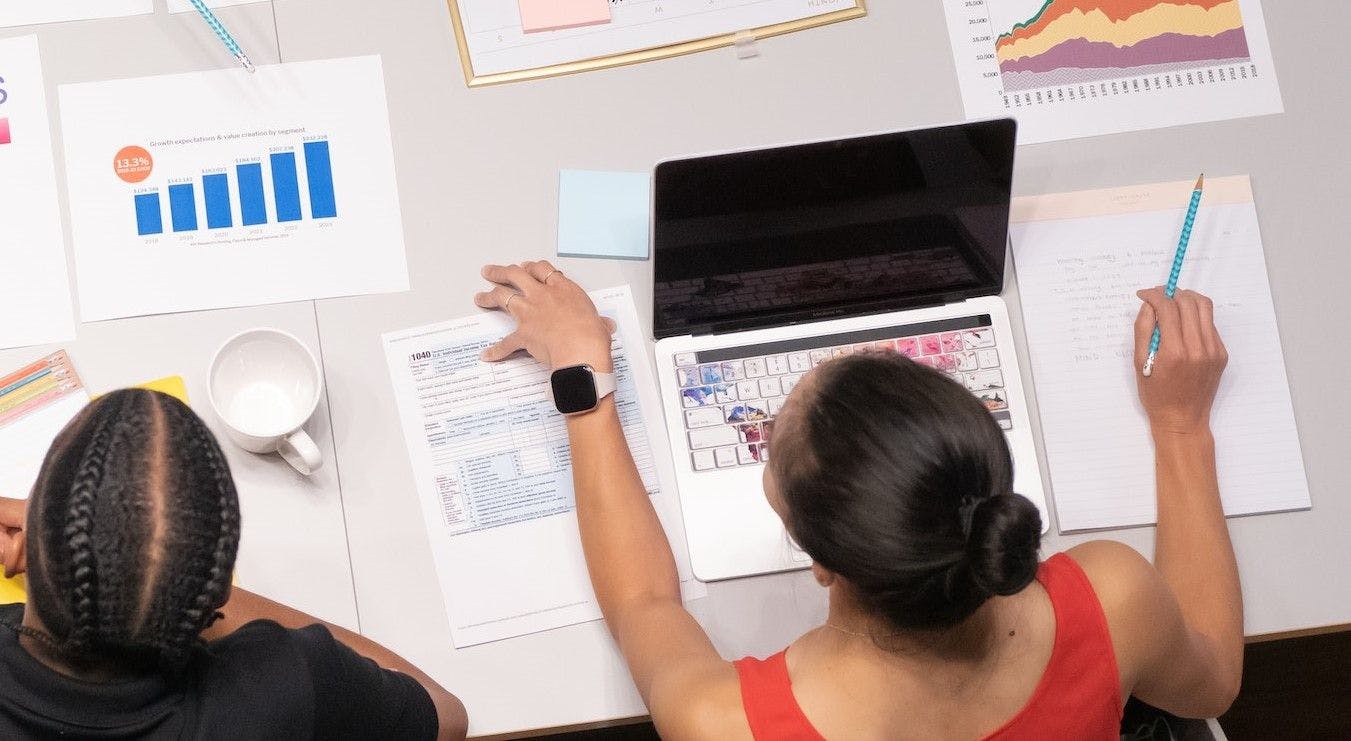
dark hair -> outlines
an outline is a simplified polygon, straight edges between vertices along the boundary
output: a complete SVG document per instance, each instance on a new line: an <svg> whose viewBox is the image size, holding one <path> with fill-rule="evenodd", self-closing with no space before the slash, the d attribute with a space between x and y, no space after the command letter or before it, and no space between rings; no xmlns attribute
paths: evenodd
<svg viewBox="0 0 1351 741"><path fill-rule="evenodd" d="M942 630L962 623L993 595L1015 595L1036 576L1041 525L1039 511L1029 500L1012 492L1013 465L1004 435L983 404L966 389L937 370L913 362L892 351L847 356L820 366L793 405L788 425L779 424L772 443L770 464L787 510L789 530L799 545L818 563L849 581L865 608L885 618L899 630Z"/></svg>
<svg viewBox="0 0 1351 741"><path fill-rule="evenodd" d="M45 644L75 664L108 663L132 669L157 668L170 674L182 670L227 597L239 539L239 503L225 456L207 427L186 405L167 395L143 390L122 390L93 401L65 427L48 452L32 494L28 518L30 604L46 628Z"/></svg>

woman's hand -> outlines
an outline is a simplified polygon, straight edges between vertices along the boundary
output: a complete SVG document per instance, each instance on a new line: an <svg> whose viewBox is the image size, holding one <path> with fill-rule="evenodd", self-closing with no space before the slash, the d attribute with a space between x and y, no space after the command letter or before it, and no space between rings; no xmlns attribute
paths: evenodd
<svg viewBox="0 0 1351 741"><path fill-rule="evenodd" d="M20 499L0 498L0 562L3 562L5 578L11 578L26 571L26 522L28 502Z"/></svg>
<svg viewBox="0 0 1351 741"><path fill-rule="evenodd" d="M1161 286L1136 293L1144 302L1135 324L1135 365L1139 395L1155 435L1166 433L1192 434L1208 430L1212 404L1229 356L1214 324L1212 301L1205 296L1189 290L1178 291L1170 301ZM1162 334L1152 377L1144 377L1141 371L1147 356L1153 331L1156 324Z"/></svg>
<svg viewBox="0 0 1351 741"><path fill-rule="evenodd" d="M497 362L523 350L552 369L585 364L600 372L612 372L611 338L615 325L612 320L600 316L590 298L585 291L545 260L509 266L488 265L483 268L482 276L497 286L475 296L475 304L482 308L503 310L518 321L516 330L482 352L483 361Z"/></svg>

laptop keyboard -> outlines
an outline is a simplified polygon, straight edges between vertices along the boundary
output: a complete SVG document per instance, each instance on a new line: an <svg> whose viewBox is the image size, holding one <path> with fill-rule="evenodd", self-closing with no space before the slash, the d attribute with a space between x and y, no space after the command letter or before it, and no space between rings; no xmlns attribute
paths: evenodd
<svg viewBox="0 0 1351 741"><path fill-rule="evenodd" d="M966 317L735 348L675 354L674 366L686 431L686 443L696 472L759 464L768 460L774 423L787 398L806 372L831 358L860 352L894 351L942 371L977 395L1005 431L1012 428L1000 354L989 315Z"/></svg>

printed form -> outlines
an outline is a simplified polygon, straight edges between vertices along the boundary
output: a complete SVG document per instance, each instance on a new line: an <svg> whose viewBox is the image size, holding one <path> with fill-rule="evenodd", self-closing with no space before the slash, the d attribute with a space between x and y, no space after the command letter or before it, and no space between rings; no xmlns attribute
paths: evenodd
<svg viewBox="0 0 1351 741"><path fill-rule="evenodd" d="M387 334L384 339L388 363L455 646L460 648L598 619L602 616L590 585L578 534L568 439L564 418L555 410L548 389L548 370L530 357L518 357L496 365L479 361L481 351L511 331L511 319L500 313L485 313L454 321ZM691 576L669 457L654 455L648 416L660 413L652 367L645 352L631 293L627 286L591 293L599 310L618 324L613 346L619 416L643 482L673 545L686 600L702 597L706 590Z"/></svg>

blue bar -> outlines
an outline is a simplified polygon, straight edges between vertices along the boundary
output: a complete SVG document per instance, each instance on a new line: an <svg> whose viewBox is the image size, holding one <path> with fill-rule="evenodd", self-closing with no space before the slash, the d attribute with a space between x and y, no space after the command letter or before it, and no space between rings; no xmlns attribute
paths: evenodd
<svg viewBox="0 0 1351 741"><path fill-rule="evenodd" d="M337 212L333 184L329 145L328 141L312 141L304 144L305 157L312 219L337 217Z"/></svg>
<svg viewBox="0 0 1351 741"><path fill-rule="evenodd" d="M272 177L278 222L298 221L302 218L295 152L271 153Z"/></svg>
<svg viewBox="0 0 1351 741"><path fill-rule="evenodd" d="M142 236L159 234L163 233L163 226L159 194L155 193L137 194L134 199L136 214L138 234Z"/></svg>
<svg viewBox="0 0 1351 741"><path fill-rule="evenodd" d="M237 173L242 225L249 226L267 223L267 216L261 163L245 163L237 166Z"/></svg>
<svg viewBox="0 0 1351 741"><path fill-rule="evenodd" d="M195 199L195 189L193 184L170 185L168 188L172 226L174 232L195 231L198 227Z"/></svg>
<svg viewBox="0 0 1351 741"><path fill-rule="evenodd" d="M207 218L208 229L229 228L233 226L233 218L228 181L228 177L224 174L203 175L203 187Z"/></svg>

